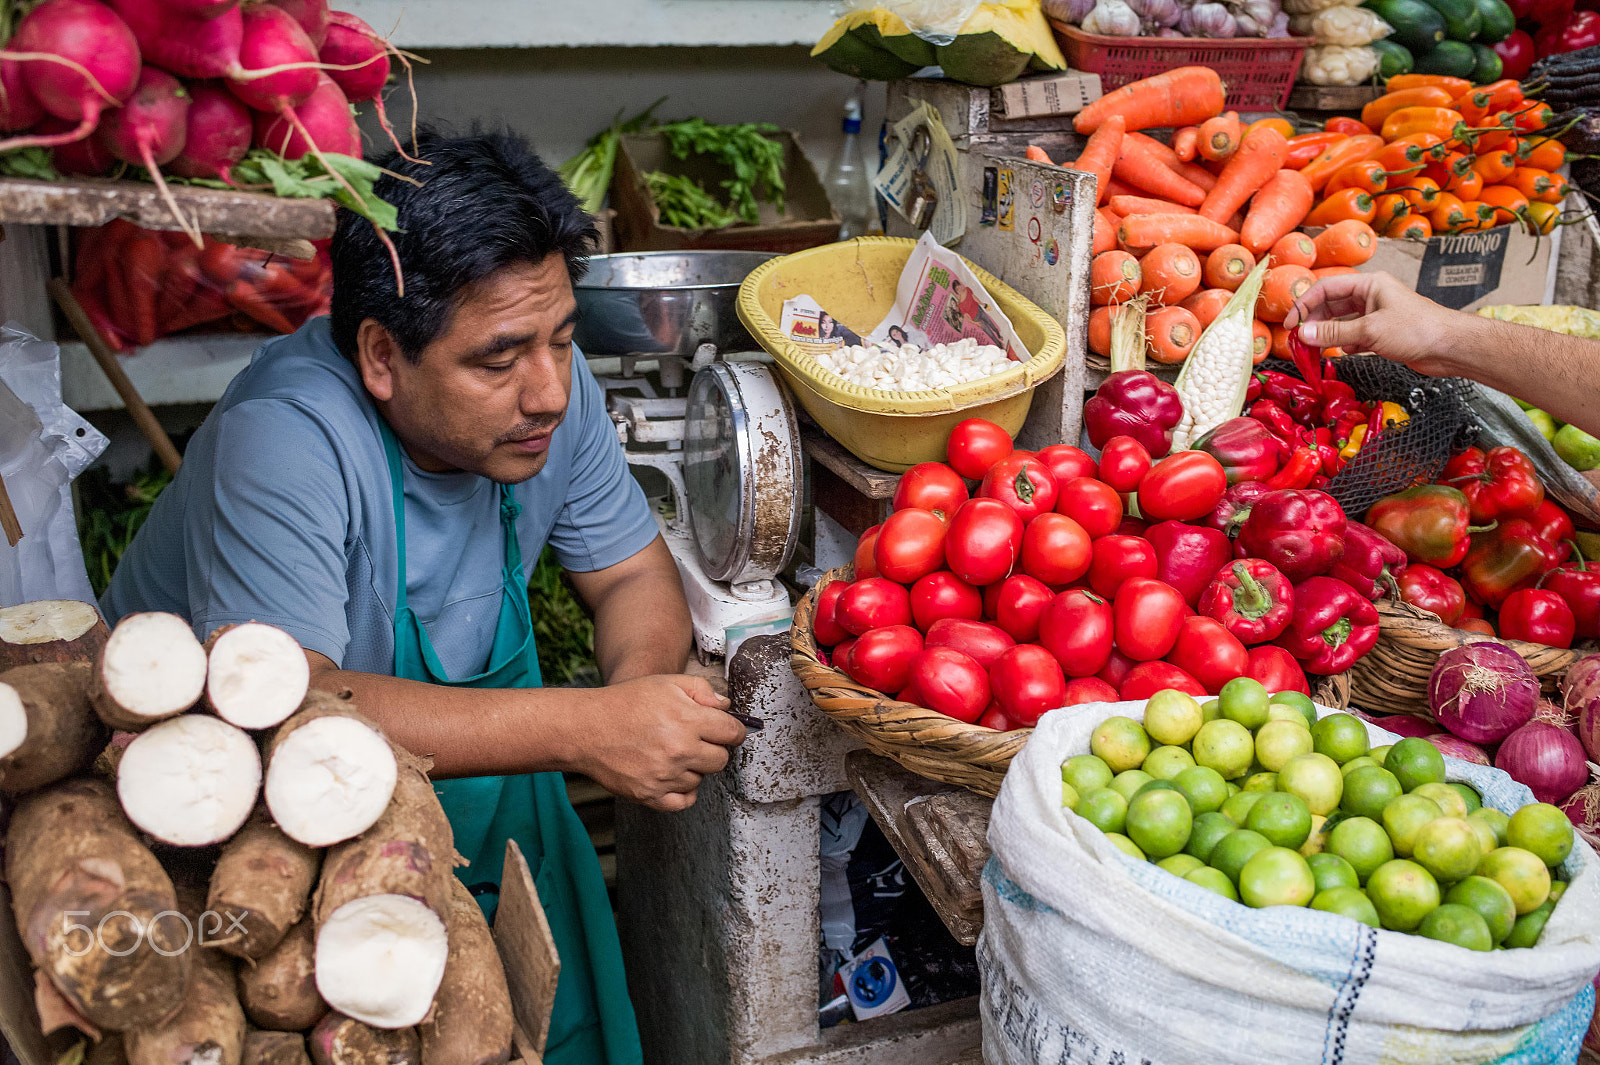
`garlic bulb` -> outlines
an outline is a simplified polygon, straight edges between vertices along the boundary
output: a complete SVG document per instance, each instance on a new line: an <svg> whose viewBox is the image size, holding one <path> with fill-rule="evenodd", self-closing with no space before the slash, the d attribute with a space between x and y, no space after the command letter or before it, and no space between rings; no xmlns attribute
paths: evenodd
<svg viewBox="0 0 1600 1065"><path fill-rule="evenodd" d="M1177 27L1190 36L1213 38L1230 38L1238 35L1238 23L1225 5L1209 1L1198 3L1183 12Z"/></svg>
<svg viewBox="0 0 1600 1065"><path fill-rule="evenodd" d="M1099 0L1081 26L1087 32L1104 35L1129 37L1138 36L1141 30L1139 17L1124 0Z"/></svg>

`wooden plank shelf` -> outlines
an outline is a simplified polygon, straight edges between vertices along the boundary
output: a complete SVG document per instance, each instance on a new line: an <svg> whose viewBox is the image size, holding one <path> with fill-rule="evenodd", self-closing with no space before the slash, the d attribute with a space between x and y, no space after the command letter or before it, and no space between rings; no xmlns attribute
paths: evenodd
<svg viewBox="0 0 1600 1065"><path fill-rule="evenodd" d="M1380 87L1370 84L1350 86L1321 86L1297 83L1291 91L1288 104L1290 110L1358 112L1368 103L1382 95L1383 91Z"/></svg>
<svg viewBox="0 0 1600 1065"><path fill-rule="evenodd" d="M155 186L141 182L88 179L52 182L15 178L0 179L0 223L94 227L121 217L146 229L173 231L181 228ZM174 201L207 233L256 237L282 241L297 239L314 240L332 237L335 226L335 206L326 199L285 199L261 193L171 185Z"/></svg>

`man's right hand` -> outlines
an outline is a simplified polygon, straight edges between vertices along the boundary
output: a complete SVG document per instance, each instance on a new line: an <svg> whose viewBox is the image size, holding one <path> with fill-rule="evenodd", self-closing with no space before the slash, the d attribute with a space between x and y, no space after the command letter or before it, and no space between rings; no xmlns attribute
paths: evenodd
<svg viewBox="0 0 1600 1065"><path fill-rule="evenodd" d="M703 678L680 675L640 677L593 691L594 720L576 722L580 744L575 767L615 795L666 812L682 811L693 804L702 777L726 767L730 747L744 742L745 727L724 710L731 702L716 693Z"/></svg>
<svg viewBox="0 0 1600 1065"><path fill-rule="evenodd" d="M1461 376L1462 366L1449 358L1460 347L1456 339L1465 320L1476 321L1475 317L1445 308L1422 296L1385 273L1340 274L1320 280L1298 300L1285 319L1285 327L1292 330L1304 323L1299 336L1312 347L1339 347L1348 352L1373 352L1431 376Z"/></svg>

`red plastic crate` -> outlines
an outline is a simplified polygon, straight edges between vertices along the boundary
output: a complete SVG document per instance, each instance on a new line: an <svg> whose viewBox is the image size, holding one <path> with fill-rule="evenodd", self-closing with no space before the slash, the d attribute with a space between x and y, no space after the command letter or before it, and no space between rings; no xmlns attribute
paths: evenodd
<svg viewBox="0 0 1600 1065"><path fill-rule="evenodd" d="M1315 41L1310 38L1239 38L1231 39L1114 37L1087 33L1076 27L1051 19L1050 23L1070 68L1100 75L1103 90L1108 92L1131 82L1185 66L1205 66L1217 71L1225 84L1227 109L1242 111L1269 111L1285 108L1306 51Z"/></svg>

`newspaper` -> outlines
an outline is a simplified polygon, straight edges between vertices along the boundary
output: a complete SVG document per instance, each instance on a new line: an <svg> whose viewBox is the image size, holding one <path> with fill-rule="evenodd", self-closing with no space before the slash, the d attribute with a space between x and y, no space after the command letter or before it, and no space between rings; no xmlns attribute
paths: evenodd
<svg viewBox="0 0 1600 1065"><path fill-rule="evenodd" d="M913 176L920 166L937 195L937 206L928 230L939 244L949 246L964 236L967 223L966 203L959 185L957 152L937 110L922 100L908 115L892 125L886 139L887 155L874 180L874 188L898 214L909 221L906 205L913 195ZM912 157L911 149L919 131L926 128L928 146L925 158Z"/></svg>

